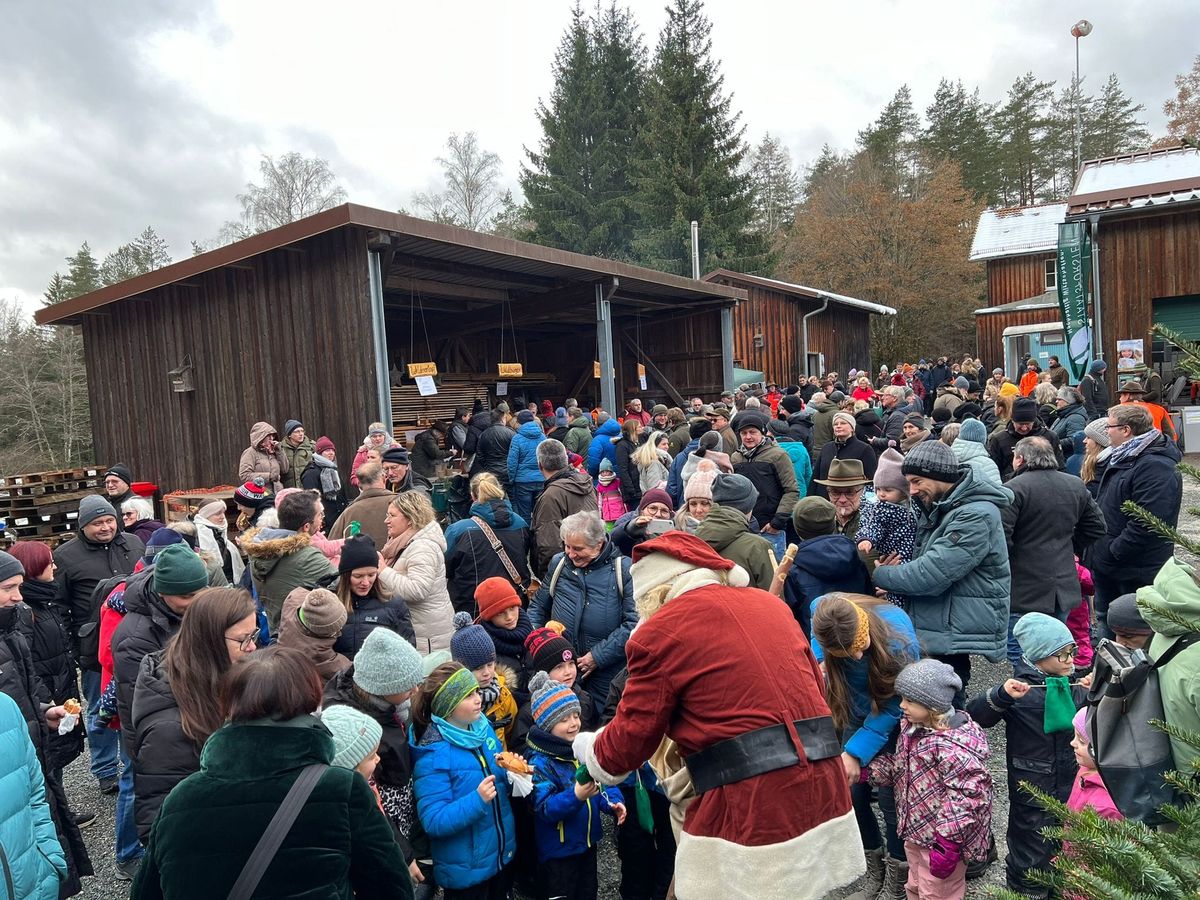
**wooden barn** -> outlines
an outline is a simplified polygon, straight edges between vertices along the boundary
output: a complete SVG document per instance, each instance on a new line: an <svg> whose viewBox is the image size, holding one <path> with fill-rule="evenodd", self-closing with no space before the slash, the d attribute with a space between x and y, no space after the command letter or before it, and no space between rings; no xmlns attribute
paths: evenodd
<svg viewBox="0 0 1200 900"><path fill-rule="evenodd" d="M346 465L373 420L385 421L398 435L478 401L551 401L558 407L568 395L612 409L636 393L647 403L681 404L690 395L714 396L733 382L733 305L747 296L744 290L497 237L352 204L347 204L37 312L37 322L82 327L96 458L128 463L139 480L154 480L167 491L234 482L251 423L298 418L311 436L330 435ZM408 376L436 366L432 396Z"/></svg>
<svg viewBox="0 0 1200 900"><path fill-rule="evenodd" d="M1058 303L1056 255L1059 224L1065 219L1066 203L1056 203L1037 206L985 210L980 216L969 259L986 264L987 306L976 310L977 354L988 372L995 367L1002 367L1009 378L1018 379L1024 367L1023 360L1032 354L1044 368L1049 355L1063 355L1064 335Z"/></svg>
<svg viewBox="0 0 1200 900"><path fill-rule="evenodd" d="M896 310L888 306L786 282L719 269L704 276L704 281L744 290L748 299L736 306L733 315L733 342L736 367L762 372L767 380L783 386L795 383L800 375L819 375L833 370L843 375L852 367L872 373L871 344L871 317L875 315L894 315Z"/></svg>
<svg viewBox="0 0 1200 900"><path fill-rule="evenodd" d="M1142 341L1144 364L1156 366L1166 382L1173 379L1176 353L1153 339L1150 330L1155 323L1163 324L1194 340L1200 340L1200 150L1179 147L1124 155L1085 162L1067 203L1066 220L1088 222L1093 240L1093 298L1099 298L1100 315L1092 314L1098 354L1111 361L1118 358L1118 341ZM1119 366L1109 364L1109 377L1115 386Z"/></svg>

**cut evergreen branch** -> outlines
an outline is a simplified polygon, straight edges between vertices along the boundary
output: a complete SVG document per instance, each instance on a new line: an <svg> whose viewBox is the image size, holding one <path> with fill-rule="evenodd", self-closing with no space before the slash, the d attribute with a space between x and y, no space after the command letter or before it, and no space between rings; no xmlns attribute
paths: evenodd
<svg viewBox="0 0 1200 900"><path fill-rule="evenodd" d="M1124 513L1148 530L1184 548L1194 555L1200 556L1200 543L1185 536L1176 528L1169 525L1153 514L1139 506L1133 500L1127 500L1120 506Z"/></svg>

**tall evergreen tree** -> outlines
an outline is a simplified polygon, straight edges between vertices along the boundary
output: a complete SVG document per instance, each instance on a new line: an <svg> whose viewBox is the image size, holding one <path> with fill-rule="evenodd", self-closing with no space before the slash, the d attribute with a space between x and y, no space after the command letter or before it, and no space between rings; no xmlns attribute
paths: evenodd
<svg viewBox="0 0 1200 900"><path fill-rule="evenodd" d="M807 201L820 186L829 179L836 178L848 178L850 171L850 161L843 155L834 150L830 145L826 143L815 161L806 167L805 174L801 187L802 199Z"/></svg>
<svg viewBox="0 0 1200 900"><path fill-rule="evenodd" d="M960 80L954 83L942 78L926 113L927 125L920 139L921 148L932 164L942 159L957 161L962 173L963 185L977 197L990 204L997 203L999 192L996 174L997 156L996 139L992 122L994 107L981 101L978 89L969 94Z"/></svg>
<svg viewBox="0 0 1200 900"><path fill-rule="evenodd" d="M50 306L68 299L72 296L67 280L60 273L56 272L51 279L43 296L42 303L43 306Z"/></svg>
<svg viewBox="0 0 1200 900"><path fill-rule="evenodd" d="M1010 88L1005 102L997 112L997 129L1000 140L1001 199L1007 205L1028 205L1053 196L1053 166L1047 151L1053 123L1050 109L1053 96L1053 82L1038 81L1031 72L1017 78Z"/></svg>
<svg viewBox="0 0 1200 900"><path fill-rule="evenodd" d="M138 237L118 248L106 256L99 270L100 281L105 285L112 284L158 269L173 262L166 243L149 225Z"/></svg>
<svg viewBox="0 0 1200 900"><path fill-rule="evenodd" d="M920 123L912 103L911 92L907 85L902 85L875 121L858 135L858 147L872 159L876 170L890 188L911 196L915 192L913 183L920 178L919 163L916 152Z"/></svg>
<svg viewBox="0 0 1200 900"><path fill-rule="evenodd" d="M751 153L748 160L749 171L755 188L755 214L753 226L769 240L773 240L780 230L789 227L794 217L799 191L799 180L794 169L790 152L778 139L767 133Z"/></svg>
<svg viewBox="0 0 1200 900"><path fill-rule="evenodd" d="M640 224L636 247L641 260L651 266L680 274L690 274L690 220L699 221L702 267L725 266L746 271L763 271L770 263L762 239L749 227L754 215L752 182L742 166L747 150L739 112L734 112L716 60L712 58L711 27L700 0L671 0L650 70L646 94L647 122L639 146L636 170L637 202Z"/></svg>
<svg viewBox="0 0 1200 900"><path fill-rule="evenodd" d="M1094 105L1091 126L1087 135L1091 146L1085 146L1085 158L1099 158L1144 149L1149 146L1151 137L1145 123L1138 115L1144 111L1144 104L1135 104L1124 92L1114 72L1109 77Z"/></svg>
<svg viewBox="0 0 1200 900"><path fill-rule="evenodd" d="M1083 159L1092 158L1092 124L1095 118L1096 98L1083 92L1082 78L1078 83L1072 76L1071 84L1059 91L1049 115L1049 125L1043 145L1043 154L1051 180L1047 190L1047 199L1057 199L1065 197L1069 194L1080 164L1076 148L1076 133L1078 128ZM1078 127L1075 120L1078 114L1079 120Z"/></svg>
<svg viewBox="0 0 1200 900"><path fill-rule="evenodd" d="M99 267L88 243L85 241L76 253L66 259L68 266L68 273L65 279L67 297L75 297L95 290L102 286Z"/></svg>

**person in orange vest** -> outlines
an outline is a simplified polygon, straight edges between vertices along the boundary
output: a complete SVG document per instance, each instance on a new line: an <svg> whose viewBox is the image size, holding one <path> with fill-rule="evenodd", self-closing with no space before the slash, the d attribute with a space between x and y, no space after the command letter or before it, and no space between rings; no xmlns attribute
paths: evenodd
<svg viewBox="0 0 1200 900"><path fill-rule="evenodd" d="M1157 404L1146 402L1141 399L1147 393L1141 383L1135 380L1127 382L1120 386L1118 392L1121 405L1129 403L1146 408L1152 417L1155 428L1177 443L1178 437L1169 413L1165 408Z"/></svg>
<svg viewBox="0 0 1200 900"><path fill-rule="evenodd" d="M1027 371L1021 378L1019 384L1019 389L1022 396L1030 396L1033 392L1039 382L1041 369L1036 360L1031 357L1027 362Z"/></svg>

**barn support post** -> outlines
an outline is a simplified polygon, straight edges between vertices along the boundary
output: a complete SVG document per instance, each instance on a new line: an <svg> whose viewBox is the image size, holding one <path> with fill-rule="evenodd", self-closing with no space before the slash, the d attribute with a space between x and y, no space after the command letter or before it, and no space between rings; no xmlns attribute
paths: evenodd
<svg viewBox="0 0 1200 900"><path fill-rule="evenodd" d="M733 306L727 305L722 307L720 312L721 318L720 322L722 354L722 382L724 391L731 391L735 390L734 377L734 352Z"/></svg>
<svg viewBox="0 0 1200 900"><path fill-rule="evenodd" d="M617 415L611 311L611 297L619 284L618 280L615 276L595 283L597 334L597 340L600 371L601 407L613 415Z"/></svg>
<svg viewBox="0 0 1200 900"><path fill-rule="evenodd" d="M373 346L375 358L377 401L379 408L379 421L383 423L389 435L393 434L393 425L383 297L383 283L381 267L381 251L371 250L368 257Z"/></svg>

